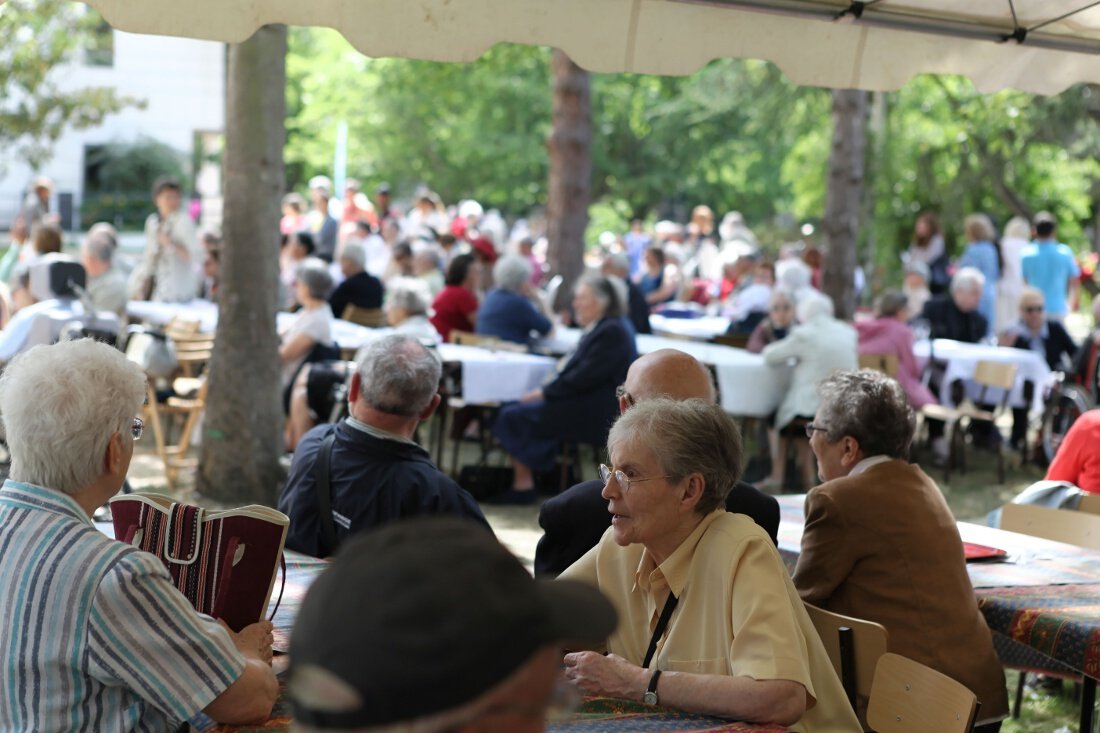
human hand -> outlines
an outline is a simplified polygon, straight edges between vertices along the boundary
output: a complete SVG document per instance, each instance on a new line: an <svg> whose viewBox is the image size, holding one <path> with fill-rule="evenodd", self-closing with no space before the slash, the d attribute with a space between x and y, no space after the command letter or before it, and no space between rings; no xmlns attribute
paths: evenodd
<svg viewBox="0 0 1100 733"><path fill-rule="evenodd" d="M591 695L603 695L640 701L647 688L651 672L631 663L623 657L614 654L602 655L596 652L587 651L566 654L563 658L564 667L563 675L583 693Z"/></svg>
<svg viewBox="0 0 1100 733"><path fill-rule="evenodd" d="M520 403L531 403L543 399L543 393L541 389L536 389L522 395L519 400Z"/></svg>
<svg viewBox="0 0 1100 733"><path fill-rule="evenodd" d="M245 627L238 633L231 630L223 620L218 619L218 623L227 631L240 653L249 658L254 658L270 664L273 654L272 648L273 640L273 626L270 621L264 620Z"/></svg>

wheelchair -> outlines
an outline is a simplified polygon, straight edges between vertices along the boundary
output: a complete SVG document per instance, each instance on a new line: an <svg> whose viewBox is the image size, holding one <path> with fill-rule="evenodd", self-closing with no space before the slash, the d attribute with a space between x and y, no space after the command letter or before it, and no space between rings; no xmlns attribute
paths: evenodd
<svg viewBox="0 0 1100 733"><path fill-rule="evenodd" d="M1080 383L1064 372L1058 371L1051 374L1051 379L1044 391L1044 406L1038 429L1038 443L1036 449L1036 458L1049 465L1073 423L1085 412L1095 408L1097 403L1096 386L1096 379L1088 380L1092 387Z"/></svg>

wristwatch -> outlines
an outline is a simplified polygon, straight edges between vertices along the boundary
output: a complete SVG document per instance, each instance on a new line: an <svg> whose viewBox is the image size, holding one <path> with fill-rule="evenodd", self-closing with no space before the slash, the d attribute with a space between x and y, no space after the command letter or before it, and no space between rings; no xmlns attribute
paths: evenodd
<svg viewBox="0 0 1100 733"><path fill-rule="evenodd" d="M657 690L658 681L662 671L658 669L654 671L648 686L647 690L643 695L642 702L648 705L659 705L659 700Z"/></svg>

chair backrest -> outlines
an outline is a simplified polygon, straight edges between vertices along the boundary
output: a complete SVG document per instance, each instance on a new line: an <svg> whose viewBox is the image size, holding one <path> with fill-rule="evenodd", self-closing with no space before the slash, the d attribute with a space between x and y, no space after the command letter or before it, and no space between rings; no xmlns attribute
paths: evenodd
<svg viewBox="0 0 1100 733"><path fill-rule="evenodd" d="M865 368L879 371L891 377L896 377L898 370L898 358L896 354L890 353L870 353L866 354L859 354L858 358L860 368Z"/></svg>
<svg viewBox="0 0 1100 733"><path fill-rule="evenodd" d="M1003 506L1001 521L1001 528L1007 530L1096 550L1100 550L1100 517L1084 511L1072 511L1031 505L1010 503Z"/></svg>
<svg viewBox="0 0 1100 733"><path fill-rule="evenodd" d="M809 616L842 683L853 709L857 710L857 696L868 697L871 692L876 666L880 657L887 652L888 634L886 628L877 623L828 611L808 603L805 606Z"/></svg>
<svg viewBox="0 0 1100 733"><path fill-rule="evenodd" d="M343 320L351 322L362 326L374 328L381 327L388 325L387 319L384 310L380 308L365 308L359 307L353 304L348 304L344 309L340 317Z"/></svg>
<svg viewBox="0 0 1100 733"><path fill-rule="evenodd" d="M913 660L893 653L886 653L880 659L876 669L867 713L868 723L878 733L968 733L972 729L978 706L976 695L963 685L947 676Z"/></svg>
<svg viewBox="0 0 1100 733"><path fill-rule="evenodd" d="M1084 512L1090 514L1100 514L1100 494L1085 493L1081 496L1077 507L1077 511Z"/></svg>
<svg viewBox="0 0 1100 733"><path fill-rule="evenodd" d="M450 343L480 347L482 348L520 353L525 353L529 350L523 345L514 343L497 337L456 330L451 330L449 338Z"/></svg>
<svg viewBox="0 0 1100 733"><path fill-rule="evenodd" d="M728 333L716 335L712 340L715 344L744 349L747 347L751 334L745 333Z"/></svg>
<svg viewBox="0 0 1100 733"><path fill-rule="evenodd" d="M1001 407L1008 403L1008 393L1014 385L1018 368L1016 364L981 360L976 363L973 381L982 388L979 402L988 402L985 392L989 389L999 389L1004 391L1001 401Z"/></svg>

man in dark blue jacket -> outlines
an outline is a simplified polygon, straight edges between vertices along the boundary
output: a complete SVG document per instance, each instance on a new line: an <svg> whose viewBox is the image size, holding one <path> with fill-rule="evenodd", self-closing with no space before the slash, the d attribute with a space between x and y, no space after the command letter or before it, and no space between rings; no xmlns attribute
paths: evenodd
<svg viewBox="0 0 1100 733"><path fill-rule="evenodd" d="M535 574L541 576L557 576L596 544L612 522L607 500L602 497L603 481L593 480L578 484L543 503L538 520L545 533L538 543L534 563ZM620 411L626 411L638 401L660 396L682 399L700 398L711 402L716 401L716 391L709 371L692 356L674 349L661 349L638 358L631 366L618 395ZM775 498L761 492L749 484L738 481L727 496L726 510L749 516L776 541L780 518L779 507Z"/></svg>
<svg viewBox="0 0 1100 733"><path fill-rule="evenodd" d="M305 434L296 449L287 483L279 501L279 509L291 518L286 543L289 548L318 557L330 556L337 548L326 536L326 521L319 510L319 502L328 496L335 544L354 534L408 515L447 514L468 518L489 527L475 500L435 466L426 451L411 440L419 421L430 417L441 400L437 392L441 369L439 359L416 339L395 334L375 341L366 349L352 377L349 394L349 417L340 423L320 425ZM318 463L325 452L330 455L328 492L318 491Z"/></svg>

